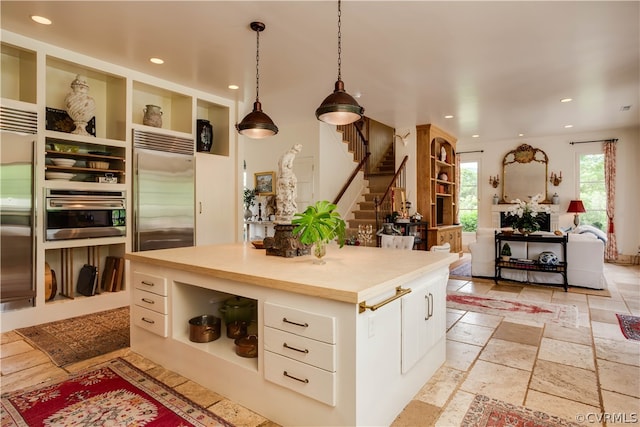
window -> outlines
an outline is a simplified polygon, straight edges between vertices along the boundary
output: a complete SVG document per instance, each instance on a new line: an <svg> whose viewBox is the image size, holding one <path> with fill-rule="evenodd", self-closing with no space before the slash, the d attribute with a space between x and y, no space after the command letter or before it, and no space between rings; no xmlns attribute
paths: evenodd
<svg viewBox="0 0 640 427"><path fill-rule="evenodd" d="M582 201L585 207L586 213L580 214L580 224L587 225L591 225L606 232L607 219L606 212L606 194L604 164L604 154L580 154L579 159L579 197Z"/></svg>
<svg viewBox="0 0 640 427"><path fill-rule="evenodd" d="M463 232L473 232L477 230L478 216L478 162L461 162L460 167L460 202L459 216Z"/></svg>

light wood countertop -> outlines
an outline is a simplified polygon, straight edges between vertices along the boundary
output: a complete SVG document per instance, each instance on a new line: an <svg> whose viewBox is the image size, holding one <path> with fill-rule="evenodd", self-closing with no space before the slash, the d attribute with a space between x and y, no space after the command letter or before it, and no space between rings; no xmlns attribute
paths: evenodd
<svg viewBox="0 0 640 427"><path fill-rule="evenodd" d="M413 251L350 246L339 248L335 243L327 246L326 264L321 265L313 264L313 255L290 258L266 255L264 249L256 249L248 243L202 246L128 253L124 256L127 260L238 281L259 286L355 304L377 296L425 273L447 266L459 259L458 255L439 252Z"/></svg>

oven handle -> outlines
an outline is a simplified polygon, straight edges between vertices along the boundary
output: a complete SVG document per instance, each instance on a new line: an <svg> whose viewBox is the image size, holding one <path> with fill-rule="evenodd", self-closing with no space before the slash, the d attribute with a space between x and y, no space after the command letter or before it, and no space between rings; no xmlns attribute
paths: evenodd
<svg viewBox="0 0 640 427"><path fill-rule="evenodd" d="M100 208L109 209L113 208L120 209L125 209L124 201L118 200L112 202L101 200L83 200L83 201L63 199L48 199L48 207L52 208L71 209Z"/></svg>

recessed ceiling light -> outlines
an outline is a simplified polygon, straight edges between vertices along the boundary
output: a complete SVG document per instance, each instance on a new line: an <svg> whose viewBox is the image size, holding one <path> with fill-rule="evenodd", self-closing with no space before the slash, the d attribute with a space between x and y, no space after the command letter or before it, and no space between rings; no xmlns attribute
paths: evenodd
<svg viewBox="0 0 640 427"><path fill-rule="evenodd" d="M154 63L159 65L164 63L164 60L160 59L162 58L153 57L151 59L150 57L150 62Z"/></svg>
<svg viewBox="0 0 640 427"><path fill-rule="evenodd" d="M236 90L239 89L239 86L234 84L231 84L227 87L232 90Z"/></svg>
<svg viewBox="0 0 640 427"><path fill-rule="evenodd" d="M481 135L477 134L475 134L471 136L473 137L471 138L477 138Z"/></svg>
<svg viewBox="0 0 640 427"><path fill-rule="evenodd" d="M564 128L571 128L574 126L570 124L567 125L565 125Z"/></svg>
<svg viewBox="0 0 640 427"><path fill-rule="evenodd" d="M446 119L450 119L454 117L453 115L445 115L444 118Z"/></svg>
<svg viewBox="0 0 640 427"><path fill-rule="evenodd" d="M32 15L30 18L35 22L40 24L47 25L51 25L52 23L53 22L49 19L45 17L36 15Z"/></svg>
<svg viewBox="0 0 640 427"><path fill-rule="evenodd" d="M563 103L571 102L574 99L570 98L564 98L559 101Z"/></svg>
<svg viewBox="0 0 640 427"><path fill-rule="evenodd" d="M525 135L523 133L519 133L518 135L519 137L523 137Z"/></svg>

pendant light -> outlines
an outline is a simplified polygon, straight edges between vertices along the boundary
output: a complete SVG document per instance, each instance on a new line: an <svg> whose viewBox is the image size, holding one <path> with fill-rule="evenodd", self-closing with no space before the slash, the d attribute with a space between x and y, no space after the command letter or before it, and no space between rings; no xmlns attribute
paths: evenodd
<svg viewBox="0 0 640 427"><path fill-rule="evenodd" d="M324 99L323 103L316 109L316 116L318 120L335 125L344 125L352 123L362 118L364 112L364 108L360 106L354 98L345 91L343 82L341 78L341 1L338 0L338 77L335 86L334 92Z"/></svg>
<svg viewBox="0 0 640 427"><path fill-rule="evenodd" d="M256 100L253 106L253 111L244 117L244 118L236 127L239 133L250 138L259 139L271 136L278 133L278 128L270 118L262 111L262 107L259 98L259 35L265 28L265 24L261 22L251 22L250 27L256 34L257 39L256 60Z"/></svg>

